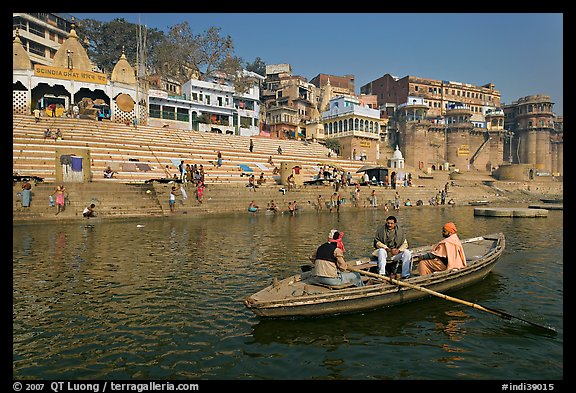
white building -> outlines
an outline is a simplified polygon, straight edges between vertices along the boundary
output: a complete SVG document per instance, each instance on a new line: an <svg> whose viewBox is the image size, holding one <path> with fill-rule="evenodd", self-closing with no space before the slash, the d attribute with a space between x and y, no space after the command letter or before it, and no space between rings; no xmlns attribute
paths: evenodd
<svg viewBox="0 0 576 393"><path fill-rule="evenodd" d="M350 96L340 96L330 100L330 109L322 113L322 121L324 125L324 133L326 138L332 138L350 136L355 136L377 140L380 138L380 110L362 106L360 106L358 99Z"/></svg>
<svg viewBox="0 0 576 393"><path fill-rule="evenodd" d="M145 97L139 101L134 71L123 54L117 63L110 77L103 73L92 71L92 64L80 42L73 24L69 35L56 52L53 59L52 65L33 64L22 44L17 29L13 44L13 113L30 114L34 108L46 109L51 103L57 105L55 116L61 116L70 115L73 107L85 98L93 100L101 100L110 107L111 115L110 120L114 122L128 123L132 124L136 116L141 123L146 121L146 112Z"/></svg>
<svg viewBox="0 0 576 393"><path fill-rule="evenodd" d="M182 85L182 96L173 96L164 91L152 89L149 90L149 124L161 126L167 125L175 128L199 131L251 136L259 134L259 85L255 83L243 94L235 92L230 82L221 83L222 79L212 81L189 80ZM260 75L244 71L245 75L253 79L264 79Z"/></svg>

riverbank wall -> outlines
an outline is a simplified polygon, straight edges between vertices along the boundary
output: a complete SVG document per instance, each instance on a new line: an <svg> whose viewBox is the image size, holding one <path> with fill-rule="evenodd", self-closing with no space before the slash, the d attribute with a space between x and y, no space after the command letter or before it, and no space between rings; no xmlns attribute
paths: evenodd
<svg viewBox="0 0 576 393"><path fill-rule="evenodd" d="M49 197L54 191L57 184L49 182L32 183L32 194L30 207L22 207L20 194L22 182L14 181L13 186L13 223L75 220L84 219L81 212L88 205L94 202L99 219L122 219L142 217L188 217L239 212L247 212L248 204L253 200L259 207L257 214L264 214L268 203L273 200L281 211L288 211L288 203L295 201L302 211L316 211L318 195L326 202L335 191L332 185L316 185L300 186L293 190L282 192L283 186L275 184L265 184L254 190L241 183L207 184L202 203L196 199L195 188L192 184L166 183L155 182L138 184L110 182L64 183L68 196L64 211L56 215L56 208L49 205ZM370 201L371 192L375 191L378 209L384 210L384 204L392 205L396 191L400 196L402 206L409 199L414 209L418 200L424 201L420 208L433 207L427 202L449 183L447 200L453 199L456 205L467 205L479 201L487 201L491 206L526 205L548 198L557 198L563 196L563 183L552 178L520 182L495 180L485 174L468 174L452 181L447 173L438 173L431 179L415 179L412 186L393 189L379 186L361 186L359 203L356 207L352 202L353 187L340 188L338 192L345 200L340 210L373 208ZM171 212L169 206L169 194L173 185L177 186L178 193L175 211ZM180 190L181 185L187 197ZM324 204L323 211L329 211Z"/></svg>

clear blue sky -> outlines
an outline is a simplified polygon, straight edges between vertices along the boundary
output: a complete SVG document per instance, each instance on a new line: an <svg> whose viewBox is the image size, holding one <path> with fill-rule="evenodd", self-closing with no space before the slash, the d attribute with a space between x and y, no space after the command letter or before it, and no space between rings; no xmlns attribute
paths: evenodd
<svg viewBox="0 0 576 393"><path fill-rule="evenodd" d="M408 75L480 85L492 82L500 92L502 103L508 104L522 97L535 94L546 94L551 97L556 115L563 116L563 13L286 13L69 13L79 19L93 19L105 22L118 18L168 32L171 26L188 20L194 34L199 34L211 27L220 27L223 34L232 36L236 55L251 63L258 56L267 64L290 63L294 74L304 76L309 80L321 73L336 75L355 75L357 94L361 86L388 73L400 77Z"/></svg>

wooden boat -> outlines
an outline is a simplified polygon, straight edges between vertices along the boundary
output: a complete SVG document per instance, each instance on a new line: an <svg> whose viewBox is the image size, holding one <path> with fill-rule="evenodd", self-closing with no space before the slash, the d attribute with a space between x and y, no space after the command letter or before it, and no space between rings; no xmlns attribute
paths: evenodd
<svg viewBox="0 0 576 393"><path fill-rule="evenodd" d="M489 201L487 200L478 200L474 201L470 201L469 204L469 205L474 206L479 206L488 205L489 203Z"/></svg>
<svg viewBox="0 0 576 393"><path fill-rule="evenodd" d="M557 198L551 198L545 199L547 198L541 198L540 201L544 202L542 203L557 204L562 204L563 202L563 198L561 197Z"/></svg>
<svg viewBox="0 0 576 393"><path fill-rule="evenodd" d="M258 316L265 317L279 317L286 318L327 315L362 311L396 305L421 299L431 295L427 292L409 287L392 284L386 280L373 278L374 273L365 273L371 277L364 277L366 286L360 287L352 286L341 288L319 285L311 281L311 273L308 271L280 280L275 279L271 285L244 299L244 305ZM505 237L502 232L489 235L461 240L467 260L467 267L456 271L439 272L424 276L417 275L417 260L412 263L413 274L411 278L402 281L421 288L443 293L462 288L481 281L492 269L505 248ZM349 265L358 269L368 269L377 263L367 258L357 261L348 261ZM430 250L432 245L412 249L414 255Z"/></svg>

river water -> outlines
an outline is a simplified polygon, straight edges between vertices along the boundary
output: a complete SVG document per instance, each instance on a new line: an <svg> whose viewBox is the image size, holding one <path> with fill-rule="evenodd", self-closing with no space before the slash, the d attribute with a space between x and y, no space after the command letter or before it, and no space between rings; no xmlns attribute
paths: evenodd
<svg viewBox="0 0 576 393"><path fill-rule="evenodd" d="M73 223L44 223L13 225L13 378L18 379L59 380L231 380L562 380L563 372L563 213L552 210L546 218L479 217L473 215L473 206L403 208L395 214L406 229L411 247L434 243L441 238L441 226L448 221L454 221L462 238L504 231L507 248L490 275L480 283L450 295L499 310L557 330L556 335L514 319L509 320L437 297L406 305L353 314L309 319L283 320L262 320L243 306L242 299L269 284L273 279L295 274L333 227L345 231L346 260L367 256L376 227L384 222L388 214L382 210L361 209L339 213L305 211L295 216L240 213L206 217L138 219L119 221L79 220Z"/></svg>

